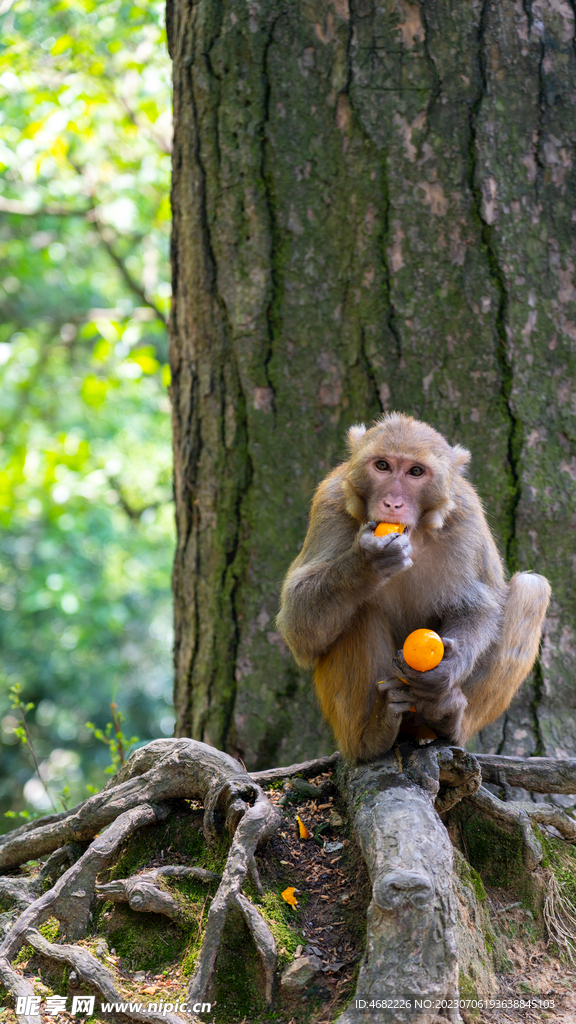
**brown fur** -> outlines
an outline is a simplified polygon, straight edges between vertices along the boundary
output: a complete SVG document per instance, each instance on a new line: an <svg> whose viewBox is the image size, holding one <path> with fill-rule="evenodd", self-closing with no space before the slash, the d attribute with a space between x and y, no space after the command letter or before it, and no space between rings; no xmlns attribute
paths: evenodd
<svg viewBox="0 0 576 1024"><path fill-rule="evenodd" d="M506 584L502 565L474 488L462 475L470 454L458 446L452 448L436 430L410 417L394 414L382 418L371 430L354 426L349 433L350 459L328 475L315 492L307 537L285 580L278 625L299 664L315 667L315 684L324 715L330 723L343 753L351 758L371 760L391 748L403 722L410 723L409 706L416 705L416 721L460 744L504 711L534 663L551 590L542 576L519 572ZM445 657L438 668L426 673L417 672L395 657L409 632L420 627L434 628L447 640ZM408 530L401 537L377 539L372 532L376 521L404 522Z"/></svg>

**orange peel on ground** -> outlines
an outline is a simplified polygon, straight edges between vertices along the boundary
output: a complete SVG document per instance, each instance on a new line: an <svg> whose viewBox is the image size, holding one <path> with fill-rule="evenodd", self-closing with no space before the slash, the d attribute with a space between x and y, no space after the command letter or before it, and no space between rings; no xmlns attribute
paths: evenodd
<svg viewBox="0 0 576 1024"><path fill-rule="evenodd" d="M299 831L299 835L300 839L306 840L310 838L310 834L307 828L303 822L299 815L296 815L296 820L298 824Z"/></svg>
<svg viewBox="0 0 576 1024"><path fill-rule="evenodd" d="M288 887L281 893L281 897L289 904L294 907L298 905L298 901L295 897L296 887Z"/></svg>

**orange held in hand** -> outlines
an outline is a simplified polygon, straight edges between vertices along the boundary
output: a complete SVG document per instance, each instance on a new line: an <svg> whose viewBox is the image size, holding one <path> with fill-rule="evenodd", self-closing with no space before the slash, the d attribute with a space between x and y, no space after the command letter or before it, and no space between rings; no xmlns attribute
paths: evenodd
<svg viewBox="0 0 576 1024"><path fill-rule="evenodd" d="M440 663L444 654L444 646L440 637L435 631L423 628L413 631L406 639L403 646L403 655L406 662L411 668L424 672L434 668Z"/></svg>
<svg viewBox="0 0 576 1024"><path fill-rule="evenodd" d="M396 534L401 534L405 528L405 524L396 524L384 522L380 522L376 527L374 531L374 536L385 536L393 533Z"/></svg>

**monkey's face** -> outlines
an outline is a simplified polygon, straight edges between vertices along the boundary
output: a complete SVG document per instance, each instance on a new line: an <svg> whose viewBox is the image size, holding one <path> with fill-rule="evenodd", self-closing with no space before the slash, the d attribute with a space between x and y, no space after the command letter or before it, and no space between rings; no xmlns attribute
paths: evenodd
<svg viewBox="0 0 576 1024"><path fill-rule="evenodd" d="M453 479L461 473L469 458L469 453L458 445L452 448L440 434L429 426L404 415L393 413L382 418L374 427L367 431L363 425L352 426L348 435L350 454L345 481L346 505L349 514L360 522L373 520L405 524L409 532L419 526L427 530L439 530L454 507L452 493Z"/></svg>
<svg viewBox="0 0 576 1024"><path fill-rule="evenodd" d="M384 458L373 458L366 461L365 469L368 487L365 495L368 519L372 520L404 524L408 532L417 526L426 503L426 497L431 489L434 476L433 470L425 463L400 455L389 455Z"/></svg>
<svg viewBox="0 0 576 1024"><path fill-rule="evenodd" d="M365 459L363 466L355 466L355 472L350 474L349 481L358 495L364 499L367 518L386 523L403 523L408 532L418 525L423 511L429 503L430 492L434 490L434 470L422 460L416 460L404 455L375 455Z"/></svg>

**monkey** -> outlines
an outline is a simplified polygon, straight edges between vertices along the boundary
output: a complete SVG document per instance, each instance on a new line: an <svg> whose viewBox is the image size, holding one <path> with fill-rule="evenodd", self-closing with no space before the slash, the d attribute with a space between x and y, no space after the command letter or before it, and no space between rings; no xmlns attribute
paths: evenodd
<svg viewBox="0 0 576 1024"><path fill-rule="evenodd" d="M349 457L322 481L314 495L306 538L283 583L278 627L299 665L315 668L314 681L321 708L345 757L357 761L371 761L391 749L401 730L417 738L422 724L436 735L460 746L505 711L535 662L551 590L547 579L532 572L518 572L508 581L476 490L464 475L471 454L458 444L452 447L436 429L407 415L390 412L368 429L361 423L348 431ZM411 668L403 659L402 644L411 631L422 627L436 630L444 642L444 657L436 668L423 672ZM375 526L381 521L404 525L404 532L376 537Z"/></svg>

